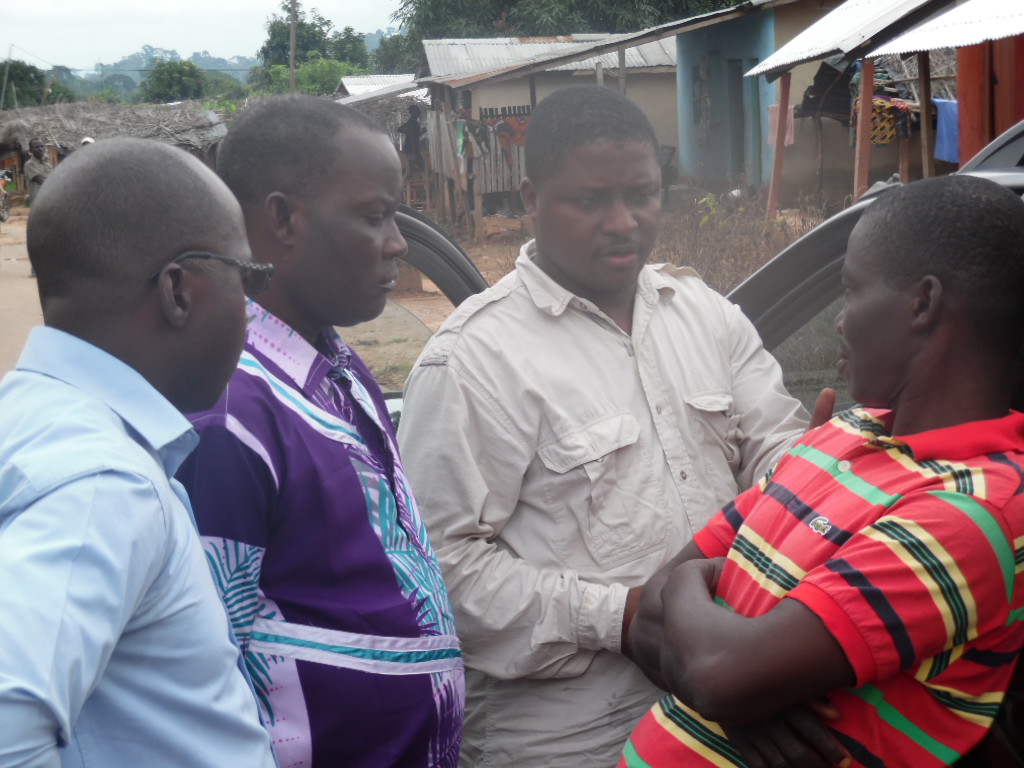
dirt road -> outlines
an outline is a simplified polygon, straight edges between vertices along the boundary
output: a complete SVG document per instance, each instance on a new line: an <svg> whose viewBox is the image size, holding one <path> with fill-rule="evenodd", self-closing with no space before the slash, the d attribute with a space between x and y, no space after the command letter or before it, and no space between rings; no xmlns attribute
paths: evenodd
<svg viewBox="0 0 1024 768"><path fill-rule="evenodd" d="M30 270L25 243L25 228L27 221L28 209L17 206L8 222L0 224L0 329L0 376L14 367L31 328L42 323L42 319L35 279L29 278Z"/></svg>
<svg viewBox="0 0 1024 768"><path fill-rule="evenodd" d="M343 330L343 335L367 361L385 389L398 390L423 344L452 310L451 304L425 277L416 290L399 292L392 298L401 307L392 307L379 319L355 328ZM14 367L31 328L42 323L35 279L31 279L25 239L28 209L17 207L9 221L0 225L0 329L0 377ZM472 256L491 283L511 268L517 246L499 244L471 249Z"/></svg>

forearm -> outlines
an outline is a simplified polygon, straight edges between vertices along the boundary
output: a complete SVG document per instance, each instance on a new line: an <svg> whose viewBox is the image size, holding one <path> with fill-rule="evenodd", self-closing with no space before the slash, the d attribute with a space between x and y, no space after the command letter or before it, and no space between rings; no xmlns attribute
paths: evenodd
<svg viewBox="0 0 1024 768"><path fill-rule="evenodd" d="M798 601L784 599L771 611L759 617L745 617L713 602L714 586L707 570L687 564L675 570L663 590L666 641L662 647L661 670L670 691L704 717L723 723L744 723L768 717L821 694L856 682L852 671L837 641L831 636L817 617Z"/></svg>
<svg viewBox="0 0 1024 768"><path fill-rule="evenodd" d="M468 665L499 678L539 677L573 677L585 671L595 653L601 650L619 650L622 621L628 589L620 584L604 585L587 582L572 570L539 568L481 539L467 539L446 546L438 552L445 577Z"/></svg>

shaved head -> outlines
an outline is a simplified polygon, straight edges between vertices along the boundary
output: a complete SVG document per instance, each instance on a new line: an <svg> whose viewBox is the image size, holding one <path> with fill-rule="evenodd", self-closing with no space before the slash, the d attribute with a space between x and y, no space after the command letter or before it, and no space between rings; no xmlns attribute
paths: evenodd
<svg viewBox="0 0 1024 768"><path fill-rule="evenodd" d="M115 300L120 293L141 287L148 276L185 250L216 250L237 234L237 206L205 165L183 151L148 139L118 138L95 142L87 152L74 153L56 168L33 203L27 230L27 247L44 307L49 298L65 296L86 283L98 301Z"/></svg>

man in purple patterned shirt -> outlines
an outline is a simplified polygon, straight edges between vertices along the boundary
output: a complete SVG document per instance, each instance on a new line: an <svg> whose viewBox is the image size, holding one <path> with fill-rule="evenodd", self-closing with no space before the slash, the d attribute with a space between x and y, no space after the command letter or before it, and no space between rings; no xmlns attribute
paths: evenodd
<svg viewBox="0 0 1024 768"><path fill-rule="evenodd" d="M271 289L250 304L247 340L237 371L216 407L191 417L202 441L178 475L190 492L205 546L251 672L281 768L455 767L459 751L464 703L463 663L443 580L407 481L381 392L364 364L333 330L377 317L383 309L407 246L395 223L402 174L397 152L379 126L356 110L313 97L291 96L265 100L236 119L218 154L218 172L241 202L254 259L276 265Z"/></svg>

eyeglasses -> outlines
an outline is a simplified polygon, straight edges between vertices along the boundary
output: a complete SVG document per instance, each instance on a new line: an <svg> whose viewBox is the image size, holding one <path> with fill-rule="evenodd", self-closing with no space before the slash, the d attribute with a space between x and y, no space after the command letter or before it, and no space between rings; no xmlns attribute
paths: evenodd
<svg viewBox="0 0 1024 768"><path fill-rule="evenodd" d="M257 296L265 292L269 287L274 271L274 266L270 264L244 261L203 251L186 251L175 258L168 264L176 264L189 259L215 260L235 267L240 270L245 294L251 297ZM163 269L162 268L150 276L150 280L155 280Z"/></svg>

